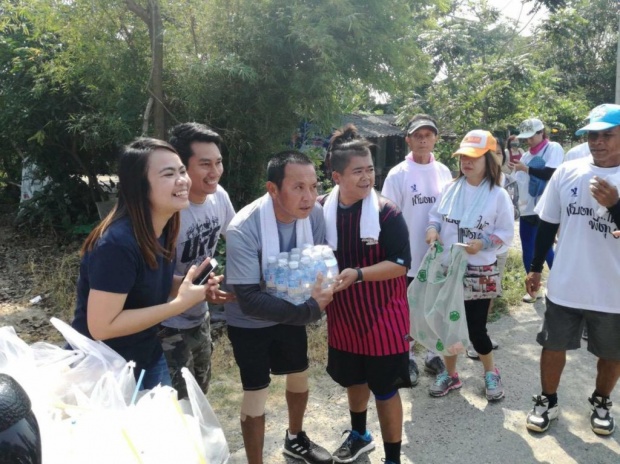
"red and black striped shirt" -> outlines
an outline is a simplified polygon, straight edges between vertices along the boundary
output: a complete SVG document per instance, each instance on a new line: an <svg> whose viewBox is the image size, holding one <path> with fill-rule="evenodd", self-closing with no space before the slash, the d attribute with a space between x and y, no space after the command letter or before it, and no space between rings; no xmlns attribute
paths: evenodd
<svg viewBox="0 0 620 464"><path fill-rule="evenodd" d="M327 307L328 325L328 341L330 346L339 350L352 353L373 356L392 355L408 351L409 345L407 339L410 329L406 275L388 280L356 283L343 291L335 293L333 302ZM347 208L338 207L337 218L338 250L335 252L340 269L370 266L386 260L409 267L411 260L407 226L399 208L387 198L380 197L380 220L381 230L377 244L367 245L360 238L361 201Z"/></svg>

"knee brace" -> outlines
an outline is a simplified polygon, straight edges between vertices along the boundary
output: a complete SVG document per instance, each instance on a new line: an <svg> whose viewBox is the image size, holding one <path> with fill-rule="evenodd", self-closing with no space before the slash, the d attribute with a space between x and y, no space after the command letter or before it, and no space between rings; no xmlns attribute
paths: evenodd
<svg viewBox="0 0 620 464"><path fill-rule="evenodd" d="M390 399L396 395L397 394L397 390L395 390L386 394L379 395L373 392L374 396L375 396L375 400L381 401L385 401Z"/></svg>
<svg viewBox="0 0 620 464"><path fill-rule="evenodd" d="M241 420L243 421L247 417L259 417L264 415L266 402L268 394L268 387L260 390L244 391L241 409Z"/></svg>
<svg viewBox="0 0 620 464"><path fill-rule="evenodd" d="M287 374L286 381L286 390L293 393L304 393L308 391L308 378L307 369L302 372Z"/></svg>

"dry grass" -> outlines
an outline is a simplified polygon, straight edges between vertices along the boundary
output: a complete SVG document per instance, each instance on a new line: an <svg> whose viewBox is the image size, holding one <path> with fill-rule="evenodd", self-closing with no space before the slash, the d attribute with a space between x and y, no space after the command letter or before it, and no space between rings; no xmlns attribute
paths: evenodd
<svg viewBox="0 0 620 464"><path fill-rule="evenodd" d="M29 262L29 269L33 279L33 286L37 294L46 295L46 308L51 315L69 323L73 318L76 299L76 285L79 268L80 260L76 244L66 249L60 256L52 255L39 256Z"/></svg>

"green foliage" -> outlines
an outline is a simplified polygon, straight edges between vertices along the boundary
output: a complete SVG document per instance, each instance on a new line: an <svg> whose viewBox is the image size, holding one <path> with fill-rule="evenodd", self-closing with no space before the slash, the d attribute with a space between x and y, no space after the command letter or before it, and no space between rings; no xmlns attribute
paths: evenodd
<svg viewBox="0 0 620 464"><path fill-rule="evenodd" d="M67 176L61 185L52 181L35 193L31 199L21 203L15 224L23 233L30 235L40 233L50 233L62 240L66 239L70 240L89 233L98 220L96 208L89 202L88 188L82 179L76 176Z"/></svg>
<svg viewBox="0 0 620 464"><path fill-rule="evenodd" d="M620 3L616 0L568 0L565 8L550 16L548 21L541 25L539 36L533 45L538 50L534 56L535 62L542 68L555 67L562 78L560 82L560 92L568 96L576 91L584 95L590 103L590 108L602 103L614 102L615 93L616 56L618 43L618 16L620 12Z"/></svg>

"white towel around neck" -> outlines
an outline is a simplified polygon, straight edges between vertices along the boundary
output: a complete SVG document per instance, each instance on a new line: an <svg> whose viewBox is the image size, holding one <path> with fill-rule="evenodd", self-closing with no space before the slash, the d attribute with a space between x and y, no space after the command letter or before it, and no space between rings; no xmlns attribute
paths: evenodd
<svg viewBox="0 0 620 464"><path fill-rule="evenodd" d="M381 229L379 218L379 196L373 187L370 194L362 200L362 206L360 230L361 240L369 244L377 243ZM339 201L339 187L337 184L327 197L323 210L326 226L326 239L328 244L333 250L337 250L338 243L337 224L337 213Z"/></svg>
<svg viewBox="0 0 620 464"><path fill-rule="evenodd" d="M486 178L478 185L470 203L466 205L465 200L466 179L464 176L454 181L446 190L443 194L438 207L439 214L443 215L452 220L459 221L459 228L473 228L477 220L485 205L490 194L489 183Z"/></svg>
<svg viewBox="0 0 620 464"><path fill-rule="evenodd" d="M279 236L272 197L267 193L260 200L259 209L261 233L262 251L262 268L266 269L269 256L277 256L280 252ZM314 244L311 222L309 216L308 218L296 220L296 245L301 248L306 243Z"/></svg>

